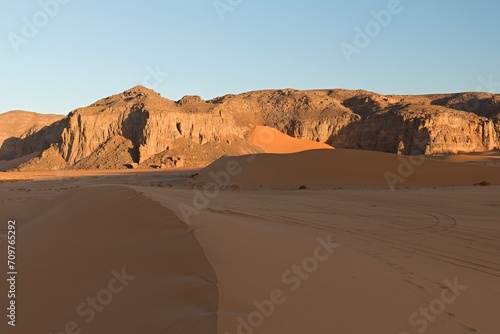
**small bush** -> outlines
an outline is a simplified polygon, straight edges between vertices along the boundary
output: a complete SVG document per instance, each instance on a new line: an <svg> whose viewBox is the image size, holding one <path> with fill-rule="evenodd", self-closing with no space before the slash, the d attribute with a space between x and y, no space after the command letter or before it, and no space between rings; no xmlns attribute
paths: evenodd
<svg viewBox="0 0 500 334"><path fill-rule="evenodd" d="M231 186L232 190L239 190L242 188L238 185L233 185Z"/></svg>
<svg viewBox="0 0 500 334"><path fill-rule="evenodd" d="M303 185L302 184L299 188L299 190L306 190L307 188L307 186Z"/></svg>
<svg viewBox="0 0 500 334"><path fill-rule="evenodd" d="M491 183L490 183L486 181L482 181L482 182L474 184L474 186L491 186Z"/></svg>

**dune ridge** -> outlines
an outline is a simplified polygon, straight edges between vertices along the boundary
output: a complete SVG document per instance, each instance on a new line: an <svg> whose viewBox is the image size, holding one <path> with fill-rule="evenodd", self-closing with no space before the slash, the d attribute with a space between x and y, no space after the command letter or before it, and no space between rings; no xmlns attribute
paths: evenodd
<svg viewBox="0 0 500 334"><path fill-rule="evenodd" d="M417 157L409 157L379 152L336 149L338 150L312 150L289 154L259 154L252 156L230 157L223 157L201 171L197 180L201 182L212 182L217 181L214 176L226 171L229 166L239 166L238 174L230 176L230 184L252 188L263 186L270 187L296 188L302 185L311 187L358 186L418 186L435 186L472 185L485 181L495 185L500 185L500 168L493 166L473 165L434 160Z"/></svg>
<svg viewBox="0 0 500 334"><path fill-rule="evenodd" d="M5 330L5 322L0 323L0 333L71 333L63 327L73 320L87 333L216 333L221 334L250 333L274 334L279 333L413 333L420 329L407 319L423 308L429 308L445 291L448 297L444 311L425 324L429 334L458 333L494 333L500 325L496 314L499 294L499 208L498 187L411 187L394 193L385 189L371 189L367 186L311 191L223 189L206 201L200 199L204 189L192 184L188 173L122 173L98 175L86 173L68 174L65 179L43 179L33 173L30 180L0 184L1 213L19 219L19 261L20 265L18 328ZM84 322L92 315L86 298L106 299L109 288L124 290L110 296L114 299L88 324ZM330 239L341 245L326 259L324 250L317 268L310 258L317 255L315 250ZM196 209L186 226L179 210L181 203ZM464 288L455 296L446 291L446 282L456 281ZM0 228L0 257L5 257L5 229ZM281 293L273 308L268 302L278 289ZM116 278L134 276L125 287ZM293 266L310 269L299 277ZM256 315L264 306L269 317ZM270 155L265 153L262 157L276 156L287 159L288 154ZM81 305L85 318L75 313ZM321 155L320 150L305 152ZM0 289L7 288L2 279Z"/></svg>
<svg viewBox="0 0 500 334"><path fill-rule="evenodd" d="M425 307L441 295L445 283L458 279L460 286L466 285L451 302L445 305L445 312L426 325L428 334L459 333L493 333L499 322L494 315L498 292L497 283L500 268L495 260L497 256L498 226L492 219L500 204L494 195L497 187L479 188L463 187L432 190L427 188L402 190L396 194L380 189L352 189L303 192L278 190L221 191L220 195L211 199L207 208L191 218L191 223L218 277L219 299L218 334L257 333L267 334L286 333L412 333L420 329L424 316L418 314L419 327L408 321L409 316ZM140 191L174 211L182 203L192 206L193 190L148 188L138 187ZM330 238L341 245L316 270L302 271L303 279L289 272L292 265L304 265L319 247L318 238L324 241ZM283 294L280 303L270 307L271 293L279 290ZM255 312L262 312L262 304L270 315L259 320ZM464 248L464 237L469 247Z"/></svg>
<svg viewBox="0 0 500 334"><path fill-rule="evenodd" d="M333 147L327 144L304 139L294 138L282 133L279 131L270 127L262 126L256 126L247 134L247 140L252 144L261 148L267 153L293 153L315 149L333 149Z"/></svg>
<svg viewBox="0 0 500 334"><path fill-rule="evenodd" d="M18 278L19 292L17 302L20 306L17 333L61 333L70 328L91 334L128 333L164 333L167 328L169 333L216 333L218 297L217 278L191 228L182 222L169 210L136 191L125 186L94 186L86 188L71 190L53 200L39 217L24 225L18 234L18 263L23 265ZM5 281L1 280L0 289L6 291ZM1 258L6 258L5 247L2 247ZM6 324L3 320L0 327L4 333Z"/></svg>

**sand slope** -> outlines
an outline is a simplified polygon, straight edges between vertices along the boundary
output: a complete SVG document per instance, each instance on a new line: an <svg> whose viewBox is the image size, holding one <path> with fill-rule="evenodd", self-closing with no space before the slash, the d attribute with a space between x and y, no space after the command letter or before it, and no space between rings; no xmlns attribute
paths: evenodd
<svg viewBox="0 0 500 334"><path fill-rule="evenodd" d="M219 300L218 334L256 333L271 334L334 333L413 334L425 327L425 334L444 334L494 333L500 322L496 316L496 306L500 293L500 274L498 245L500 228L495 217L499 212L500 202L495 196L498 187L480 188L403 190L395 194L387 190L291 191L260 190L239 192L225 191L209 201L208 208L189 218L218 276ZM175 211L182 204L192 204L194 193L190 190L171 190L140 188L141 192ZM438 314L431 313L433 321L425 321L419 310L437 306L444 290L448 299L454 297L443 282L456 280L464 290ZM306 271L305 266L314 269L310 261L319 245L318 238L327 241L329 237L340 246L314 270ZM273 307L265 303L276 289L283 293L282 303ZM266 306L269 316L261 320L254 313L260 309L255 303ZM301 266L301 272L293 273L293 266ZM248 329L250 321L257 325Z"/></svg>
<svg viewBox="0 0 500 334"><path fill-rule="evenodd" d="M28 224L18 232L19 266L18 291L18 325L12 333L28 334L37 333L60 333L71 321L85 333L99 334L120 333L145 333L152 334L169 333L216 333L218 296L215 275L191 229L179 220L172 212L129 188L120 186L102 186L70 191L53 201L50 210ZM6 322L2 321L0 326L1 332L5 333ZM87 298L94 298L98 305L94 307ZM5 280L0 283L1 291L6 291ZM2 244L1 258L6 258L5 248Z"/></svg>
<svg viewBox="0 0 500 334"><path fill-rule="evenodd" d="M473 163L487 165L500 166L500 151L491 151L489 152L482 152L466 154L448 155L431 156L427 156L427 158L437 160L452 162Z"/></svg>
<svg viewBox="0 0 500 334"><path fill-rule="evenodd" d="M302 139L293 138L275 129L264 126L257 126L249 132L247 136L247 139L250 143L259 147L267 153L292 153L315 149L334 149L330 145L323 143Z"/></svg>
<svg viewBox="0 0 500 334"><path fill-rule="evenodd" d="M19 293L18 328L5 330L6 322L0 322L0 332L8 334L62 333L64 325L73 320L82 326L82 333L135 333L301 334L305 333L438 334L497 333L500 323L498 308L500 293L500 225L498 221L500 210L499 186L402 189L397 192L360 186L352 189L303 191L293 190L223 190L203 201L204 188L190 188L187 177L177 173L123 173L96 175L67 172L64 179L0 183L0 216L19 217ZM80 317L75 310L89 298L105 298L109 283L122 268L135 277L88 325L85 317ZM330 240L340 245L329 255L319 240ZM270 307L267 302L278 289L281 303ZM181 205L195 208L188 218L180 212ZM460 288L456 294L444 283L456 281ZM432 308L430 321L418 312ZM0 242L0 258L5 258L5 243ZM0 239L5 238L5 223L0 228ZM38 174L26 174L22 177L39 178ZM7 291L2 279L0 291ZM105 183L116 186L94 186Z"/></svg>
<svg viewBox="0 0 500 334"><path fill-rule="evenodd" d="M40 152L34 152L34 153L15 159L10 160L6 161L0 161L0 172L6 171L17 167L22 164L27 162L33 159L40 155Z"/></svg>
<svg viewBox="0 0 500 334"><path fill-rule="evenodd" d="M212 175L228 170L228 166L236 165L240 167L237 174L230 178L230 183L251 188L261 186L294 188L304 185L310 187L328 187L342 185L389 186L388 181L395 186L407 186L470 185L484 181L488 181L492 184L500 185L500 171L499 167L472 165L431 160L414 157L406 157L378 152L350 150L313 150L298 153L281 155L277 154L260 154L252 156L234 157L225 157L215 162L200 172L199 180L203 182L214 182Z"/></svg>

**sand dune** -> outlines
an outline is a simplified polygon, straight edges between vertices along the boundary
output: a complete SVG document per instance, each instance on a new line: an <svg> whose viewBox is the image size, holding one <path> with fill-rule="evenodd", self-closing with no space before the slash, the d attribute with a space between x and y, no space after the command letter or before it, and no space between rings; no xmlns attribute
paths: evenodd
<svg viewBox="0 0 500 334"><path fill-rule="evenodd" d="M479 179L498 175L496 168L426 160L409 178L410 188L396 192L370 187L386 181L379 174L387 168L397 168L401 157L370 152L317 150L293 154L263 154L249 162L247 157L219 161L241 162L242 172L235 176L238 182L261 182L295 187L293 177L330 184L338 181L355 186L350 189L304 191L290 190L220 190L216 195L192 184L186 173L146 172L93 174L66 172L63 179L52 179L36 173L21 175L35 180L0 184L0 213L19 220L18 327L6 328L6 322L0 322L0 333L70 333L80 327L83 333L160 334L164 333L271 334L335 333L410 334L447 334L496 333L500 323L497 312L500 295L500 236L498 187L424 187L425 182L451 182L460 176L469 182L479 173ZM6 258L5 229L4 224L0 228L0 258ZM266 167L282 168L282 175L258 169ZM359 178L368 185L354 184ZM0 291L7 289L2 279Z"/></svg>
<svg viewBox="0 0 500 334"><path fill-rule="evenodd" d="M445 155L429 156L426 158L437 160L452 162L471 163L487 165L500 166L500 151L491 151L489 152L482 152L466 154L449 155Z"/></svg>
<svg viewBox="0 0 500 334"><path fill-rule="evenodd" d="M218 334L259 333L265 334L286 333L346 333L401 334L425 332L431 334L455 333L459 334L494 333L500 322L495 315L497 299L500 295L498 254L499 226L494 223L500 203L496 195L498 187L483 188L466 187L462 188L403 190L396 195L389 191L360 189L309 192L261 190L241 192L225 191L210 200L206 208L190 217L190 223L218 277L219 299ZM138 191L176 212L181 218L180 205L193 205L196 195L192 190L170 190L137 187ZM325 245L332 241L338 245L328 257ZM455 297L447 283L458 283ZM325 258L312 267L318 253ZM274 292L280 302L270 304ZM427 320L421 310L430 313L432 321ZM447 294L448 302L441 301L444 290ZM437 303L445 308L434 312Z"/></svg>
<svg viewBox="0 0 500 334"><path fill-rule="evenodd" d="M486 181L492 184L500 185L500 171L499 167L472 165L440 161L412 157L405 157L396 155L370 151L342 150L313 150L292 154L260 154L252 156L234 157L223 157L200 172L199 181L206 182L214 182L214 176L227 171L229 166L236 171L230 178L230 184L252 188L261 186L270 187L296 188L302 185L309 187L360 186L403 186L437 186L470 185ZM240 167L235 170L234 166Z"/></svg>
<svg viewBox="0 0 500 334"><path fill-rule="evenodd" d="M282 133L275 129L264 126L257 126L247 135L247 139L250 143L259 147L267 153L291 153L317 149L334 149L331 146L324 143L316 142L308 140L294 138Z"/></svg>
<svg viewBox="0 0 500 334"><path fill-rule="evenodd" d="M0 172L6 171L17 167L22 164L27 162L35 158L40 155L40 152L36 152L19 158L6 161L0 161Z"/></svg>
<svg viewBox="0 0 500 334"><path fill-rule="evenodd" d="M97 334L122 333L216 333L217 319L218 294L216 277L191 229L177 218L172 212L129 188L120 186L105 186L72 190L57 198L48 206L48 210L22 228L18 233L19 267L17 302L19 306L17 324L14 333L57 333L68 331ZM1 291L7 291L4 278L0 285ZM1 258L6 259L6 248L2 247ZM6 321L2 321L0 327L5 334Z"/></svg>
<svg viewBox="0 0 500 334"><path fill-rule="evenodd" d="M268 334L338 333L413 334L424 328L427 334L447 334L494 333L500 325L495 306L500 296L499 237L500 228L495 219L500 203L495 195L499 188L469 188L461 190L403 190L396 195L387 190L295 191L262 190L242 192L226 191L210 201L209 207L191 219L197 235L217 273L220 298L219 307L219 334L255 333ZM144 190L166 204L192 203L193 191L168 191L158 190ZM429 311L430 304L435 309L444 290L452 298L445 282L456 280L461 287L467 286L437 314ZM325 262L313 260L320 243L330 238L341 245L328 257L323 247L319 254ZM284 294L272 308L268 302L277 289ZM434 321L426 321L420 310L427 310ZM270 315L260 320L258 313L264 314L262 304Z"/></svg>

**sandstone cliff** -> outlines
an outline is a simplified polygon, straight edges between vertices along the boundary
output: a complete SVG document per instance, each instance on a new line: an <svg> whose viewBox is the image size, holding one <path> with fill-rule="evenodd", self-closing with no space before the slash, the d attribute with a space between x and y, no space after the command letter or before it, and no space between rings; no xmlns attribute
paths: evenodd
<svg viewBox="0 0 500 334"><path fill-rule="evenodd" d="M10 111L0 115L0 160L9 160L23 156L34 152L41 151L49 147L52 142L56 141L61 136L57 132L57 127L61 127L58 122L65 118L61 115L54 115L38 114L33 112L21 111Z"/></svg>
<svg viewBox="0 0 500 334"><path fill-rule="evenodd" d="M177 102L172 101L162 98L157 93L142 87L136 87L123 93L99 101L89 107L76 110L68 116L68 125L63 131L59 148L62 156L70 165L80 163L99 150L107 153L114 151L122 154L125 148L129 153L130 161L126 162L140 164L158 154L170 150L178 139L187 139L186 148L195 144L202 145L214 142L230 144L238 138L242 139L249 126L238 122L233 115L214 110L205 102L198 97L186 97ZM124 149L117 149L115 145L121 145Z"/></svg>
<svg viewBox="0 0 500 334"><path fill-rule="evenodd" d="M291 89L252 92L221 97L207 101L195 96L188 96L178 101L171 101L144 87L138 86L122 93L101 100L87 107L75 110L66 117L48 126L21 137L8 155L10 159L38 151L49 149L39 158L20 166L21 170L52 168L105 169L135 167L148 167L199 166L204 165L223 155L234 155L259 152L258 148L245 141L245 135L256 125L270 126L294 137L323 142L339 148L363 149L406 154L441 154L486 151L500 148L500 96L486 93L471 93L411 96L383 96L369 91L331 90L300 91Z"/></svg>

